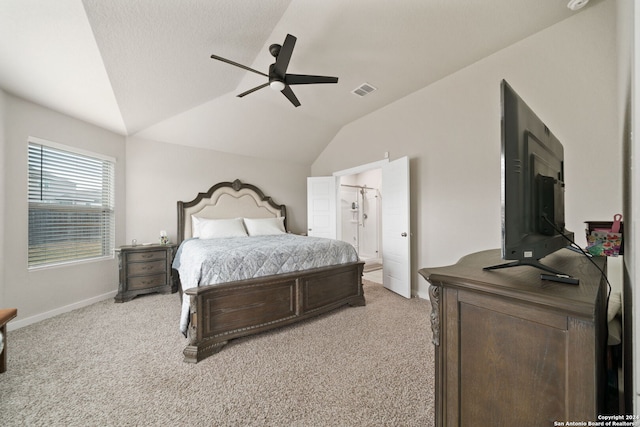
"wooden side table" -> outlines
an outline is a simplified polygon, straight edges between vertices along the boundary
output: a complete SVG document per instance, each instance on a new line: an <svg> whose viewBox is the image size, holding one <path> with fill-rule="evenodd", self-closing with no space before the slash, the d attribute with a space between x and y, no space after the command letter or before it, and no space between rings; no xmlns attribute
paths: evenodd
<svg viewBox="0 0 640 427"><path fill-rule="evenodd" d="M171 266L177 245L173 244L162 245L158 244L150 245L123 246L116 250L118 256L119 274L119 284L118 293L115 298L115 302L125 302L129 301L138 295L157 292L168 293L177 291L173 285L172 270Z"/></svg>
<svg viewBox="0 0 640 427"><path fill-rule="evenodd" d="M0 373L4 373L7 368L7 337L6 324L11 320L17 316L17 308L10 308L8 309L0 309L0 331L1 335L0 339L2 340L1 344L2 344L0 352Z"/></svg>

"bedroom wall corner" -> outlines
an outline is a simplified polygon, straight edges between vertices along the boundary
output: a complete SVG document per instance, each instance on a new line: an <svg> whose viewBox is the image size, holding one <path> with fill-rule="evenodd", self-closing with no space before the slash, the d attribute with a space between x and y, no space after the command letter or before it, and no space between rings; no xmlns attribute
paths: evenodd
<svg viewBox="0 0 640 427"><path fill-rule="evenodd" d="M189 201L195 198L199 192L204 192L218 182L240 180L257 186L276 202L287 206L287 223L290 230L298 233L306 230L306 178L310 173L310 166L291 163L284 160L270 160L151 140L133 136L126 140L127 172L127 208L126 219L127 226L126 243L135 238L138 242L157 242L159 230L167 230L170 241L177 241L177 201Z"/></svg>

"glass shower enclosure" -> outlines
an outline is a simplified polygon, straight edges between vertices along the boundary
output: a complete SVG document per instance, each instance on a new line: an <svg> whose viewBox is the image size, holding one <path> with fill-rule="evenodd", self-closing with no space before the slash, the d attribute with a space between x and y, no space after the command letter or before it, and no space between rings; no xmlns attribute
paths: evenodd
<svg viewBox="0 0 640 427"><path fill-rule="evenodd" d="M378 189L362 185L340 184L340 205L342 228L341 240L351 243L356 249L361 260L368 262L381 262L380 243L380 193Z"/></svg>

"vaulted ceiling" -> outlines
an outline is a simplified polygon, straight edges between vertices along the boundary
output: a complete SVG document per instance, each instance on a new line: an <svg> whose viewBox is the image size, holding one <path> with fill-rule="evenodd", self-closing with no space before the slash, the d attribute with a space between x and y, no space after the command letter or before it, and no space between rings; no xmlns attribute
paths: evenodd
<svg viewBox="0 0 640 427"><path fill-rule="evenodd" d="M353 0L0 0L0 87L7 92L124 135L266 158L282 158L301 163L311 163L342 126L401 98L576 13L568 9L566 0ZM209 58L212 53L266 73L274 60L267 48L274 43L282 44L288 33L298 37L287 72L340 77L337 84L292 86L302 106L295 108L283 95L266 88L239 99L238 94L267 81L266 77ZM378 89L363 98L351 92L365 82Z"/></svg>

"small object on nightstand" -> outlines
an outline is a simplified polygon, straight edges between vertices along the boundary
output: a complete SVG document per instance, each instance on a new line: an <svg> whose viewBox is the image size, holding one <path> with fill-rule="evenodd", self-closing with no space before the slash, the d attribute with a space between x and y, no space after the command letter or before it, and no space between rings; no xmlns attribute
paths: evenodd
<svg viewBox="0 0 640 427"><path fill-rule="evenodd" d="M163 245L167 245L169 242L166 230L161 230L160 233L160 244Z"/></svg>
<svg viewBox="0 0 640 427"><path fill-rule="evenodd" d="M161 245L155 244L137 246L123 246L116 250L118 256L119 276L119 282L118 293L115 298L115 302L127 302L139 295L157 292L164 293L176 292L177 288L174 285L171 266L175 253L176 245L172 244Z"/></svg>

